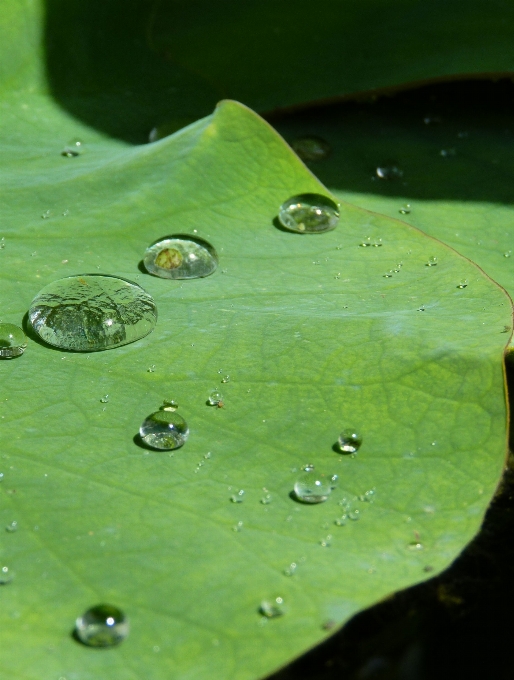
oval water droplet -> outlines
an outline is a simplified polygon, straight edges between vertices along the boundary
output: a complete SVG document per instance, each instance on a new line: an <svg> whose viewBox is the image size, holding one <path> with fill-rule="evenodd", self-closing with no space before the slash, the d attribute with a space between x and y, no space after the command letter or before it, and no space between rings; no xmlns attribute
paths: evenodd
<svg viewBox="0 0 514 680"><path fill-rule="evenodd" d="M315 161L322 160L330 154L331 149L329 144L323 139L317 136L309 136L299 137L291 142L291 146L297 155L304 161Z"/></svg>
<svg viewBox="0 0 514 680"><path fill-rule="evenodd" d="M230 382L231 378L230 375L226 375L222 378L221 382L225 384L226 383Z"/></svg>
<svg viewBox="0 0 514 680"><path fill-rule="evenodd" d="M245 491L242 489L237 492L237 494L232 495L230 499L232 503L242 503L244 500Z"/></svg>
<svg viewBox="0 0 514 680"><path fill-rule="evenodd" d="M77 637L86 645L94 647L112 647L117 645L127 637L129 630L129 623L127 618L121 610L111 605L105 604L100 604L89 609L81 616L76 620L75 629Z"/></svg>
<svg viewBox="0 0 514 680"><path fill-rule="evenodd" d="M294 196L283 203L280 207L278 218L283 227L291 231L299 233L321 233L329 231L335 228L340 216L339 209L336 203L328 197L317 194L308 193Z"/></svg>
<svg viewBox="0 0 514 680"><path fill-rule="evenodd" d="M466 288L468 284L468 281L465 279L461 281L460 282L457 287L457 288L462 289Z"/></svg>
<svg viewBox="0 0 514 680"><path fill-rule="evenodd" d="M109 395L107 394L100 398L100 402L103 403L108 403L109 401Z"/></svg>
<svg viewBox="0 0 514 680"><path fill-rule="evenodd" d="M410 204L406 204L399 209L399 213L404 215L412 213L411 212L411 206Z"/></svg>
<svg viewBox="0 0 514 680"><path fill-rule="evenodd" d="M27 339L22 329L14 324L6 323L0 323L0 359L11 359L19 356L23 354L27 346Z"/></svg>
<svg viewBox="0 0 514 680"><path fill-rule="evenodd" d="M284 601L282 597L278 597L273 600L263 600L260 605L259 610L262 615L267 618L276 618L285 614Z"/></svg>
<svg viewBox="0 0 514 680"><path fill-rule="evenodd" d="M172 399L164 399L161 408L161 410L170 411L176 411L178 407L178 402Z"/></svg>
<svg viewBox="0 0 514 680"><path fill-rule="evenodd" d="M100 351L117 347L136 341L145 336L154 329L157 318L157 310L153 298L137 284L122 278L98 274L85 274L61 279L44 287L32 301L29 311L29 319L32 326L41 339L51 345L64 349L80 352Z"/></svg>
<svg viewBox="0 0 514 680"><path fill-rule="evenodd" d="M12 582L14 576L13 572L9 570L8 566L4 566L0 568L0 585L6 585Z"/></svg>
<svg viewBox="0 0 514 680"><path fill-rule="evenodd" d="M223 397L221 393L217 390L213 390L210 394L208 398L207 403L211 406L219 406L220 402L223 402Z"/></svg>
<svg viewBox="0 0 514 680"><path fill-rule="evenodd" d="M412 551L416 551L423 550L424 547L423 544L418 541L414 541L410 543L407 545L408 549Z"/></svg>
<svg viewBox="0 0 514 680"><path fill-rule="evenodd" d="M428 267L436 266L438 263L438 258L434 256L430 257L429 257L427 262L426 265Z"/></svg>
<svg viewBox="0 0 514 680"><path fill-rule="evenodd" d="M299 476L294 485L294 492L297 499L302 502L310 504L325 502L332 491L332 484L330 476L317 472L313 468L305 471Z"/></svg>
<svg viewBox="0 0 514 680"><path fill-rule="evenodd" d="M353 510L349 511L348 516L349 519L353 521L355 521L359 520L360 516L360 511L356 509L357 510Z"/></svg>
<svg viewBox="0 0 514 680"><path fill-rule="evenodd" d="M144 443L155 449L162 450L170 450L178 448L185 443L189 435L189 429L185 420L178 413L168 410L159 410L146 418L142 424L139 431L140 436Z"/></svg>
<svg viewBox="0 0 514 680"><path fill-rule="evenodd" d="M293 576L295 573L297 569L297 563L293 562L292 562L289 566L284 569L284 575L289 576Z"/></svg>
<svg viewBox="0 0 514 680"><path fill-rule="evenodd" d="M147 248L143 259L144 265L148 272L158 277L172 279L190 279L207 277L215 271L218 265L218 256L213 246L203 239L183 234L177 234L161 239Z"/></svg>
<svg viewBox="0 0 514 680"><path fill-rule="evenodd" d="M337 446L339 450L343 453L347 453L349 454L356 453L362 444L363 439L361 435L353 429L348 428L343 430L339 436L337 442Z"/></svg>

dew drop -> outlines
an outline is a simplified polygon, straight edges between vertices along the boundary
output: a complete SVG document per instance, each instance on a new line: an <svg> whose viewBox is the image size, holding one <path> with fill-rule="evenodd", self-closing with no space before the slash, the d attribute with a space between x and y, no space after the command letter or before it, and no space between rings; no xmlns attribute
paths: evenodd
<svg viewBox="0 0 514 680"><path fill-rule="evenodd" d="M0 250L4 249L5 247L5 237L1 237L3 238L0 238Z"/></svg>
<svg viewBox="0 0 514 680"><path fill-rule="evenodd" d="M399 213L403 215L410 214L411 212L411 206L410 204L406 204L399 209Z"/></svg>
<svg viewBox="0 0 514 680"><path fill-rule="evenodd" d="M235 525L232 528L234 532L241 532L243 528L243 523L244 522L240 521Z"/></svg>
<svg viewBox="0 0 514 680"><path fill-rule="evenodd" d="M336 203L328 197L317 194L306 193L294 196L289 199L282 204L279 209L278 218L283 227L291 231L299 233L321 233L329 231L335 228L340 216L339 209Z"/></svg>
<svg viewBox="0 0 514 680"><path fill-rule="evenodd" d="M230 375L226 375L222 378L221 382L225 384L226 383L230 382L231 378L230 379Z"/></svg>
<svg viewBox="0 0 514 680"><path fill-rule="evenodd" d="M381 179L386 180L391 180L398 179L403 177L403 171L395 164L385 164L376 167L376 176Z"/></svg>
<svg viewBox="0 0 514 680"><path fill-rule="evenodd" d="M111 605L101 604L89 609L81 616L76 620L75 629L77 637L86 645L94 647L112 647L120 643L127 637L129 630L129 626L128 619L121 610Z"/></svg>
<svg viewBox="0 0 514 680"><path fill-rule="evenodd" d="M142 424L139 431L140 436L144 443L155 449L162 450L170 450L178 448L185 443L189 435L189 429L185 420L177 412L166 410L159 410L146 418Z"/></svg>
<svg viewBox="0 0 514 680"><path fill-rule="evenodd" d="M351 510L348 514L348 518L353 521L356 521L360 519L360 511L358 510Z"/></svg>
<svg viewBox="0 0 514 680"><path fill-rule="evenodd" d="M442 149L439 153L441 157L446 157L444 158L455 156L456 154L456 149L454 148L450 148L446 149Z"/></svg>
<svg viewBox="0 0 514 680"><path fill-rule="evenodd" d="M18 522L16 521L12 521L5 528L7 532L12 533L16 532L18 529Z"/></svg>
<svg viewBox="0 0 514 680"><path fill-rule="evenodd" d="M272 501L272 497L270 493L266 493L261 499L260 502L261 504L266 505L270 504Z"/></svg>
<svg viewBox="0 0 514 680"><path fill-rule="evenodd" d="M220 403L223 402L223 398L221 393L217 390L213 390L210 394L207 400L208 405L213 406L219 406Z"/></svg>
<svg viewBox="0 0 514 680"><path fill-rule="evenodd" d="M297 569L297 563L293 562L289 565L289 566L284 569L283 573L287 576L293 576L295 573Z"/></svg>
<svg viewBox="0 0 514 680"><path fill-rule="evenodd" d="M50 218L51 214L51 212L49 209L45 211L41 214L42 219L46 219Z"/></svg>
<svg viewBox="0 0 514 680"><path fill-rule="evenodd" d="M297 499L302 502L310 504L320 503L326 501L332 490L331 478L325 474L319 473L313 468L306 470L299 476L294 485L294 492Z"/></svg>
<svg viewBox="0 0 514 680"><path fill-rule="evenodd" d="M427 262L426 265L428 267L436 266L438 263L438 258L434 256L430 257L429 257Z"/></svg>
<svg viewBox="0 0 514 680"><path fill-rule="evenodd" d="M244 500L245 491L242 489L240 490L239 490L237 494L232 495L230 499L232 503L242 503Z"/></svg>
<svg viewBox="0 0 514 680"><path fill-rule="evenodd" d="M14 324L6 323L0 323L0 359L11 359L19 356L23 354L27 345L27 339L22 329Z"/></svg>
<svg viewBox="0 0 514 680"><path fill-rule="evenodd" d="M506 258L510 258L512 254L512 251L510 250L505 252L504 252L503 256Z"/></svg>
<svg viewBox="0 0 514 680"><path fill-rule="evenodd" d="M150 365L152 366L148 367L147 372L152 373L154 373L156 369L156 366L154 365Z"/></svg>
<svg viewBox="0 0 514 680"><path fill-rule="evenodd" d="M178 406L178 402L172 399L164 399L161 408L161 410L170 411L172 412L177 410Z"/></svg>
<svg viewBox="0 0 514 680"><path fill-rule="evenodd" d="M273 600L263 600L260 605L259 610L262 615L267 618L276 618L281 616L285 613L284 602L283 597L278 597Z"/></svg>
<svg viewBox="0 0 514 680"><path fill-rule="evenodd" d="M218 256L213 246L203 239L183 234L177 234L161 239L147 248L143 259L144 265L149 273L161 278L176 279L190 279L207 277L215 271L218 265Z"/></svg>
<svg viewBox="0 0 514 680"><path fill-rule="evenodd" d="M344 514L343 515L335 520L334 523L337 526L345 526L347 522L347 516L348 515Z"/></svg>
<svg viewBox="0 0 514 680"><path fill-rule="evenodd" d="M109 395L107 394L100 399L101 404L102 403L108 403L109 401Z"/></svg>
<svg viewBox="0 0 514 680"><path fill-rule="evenodd" d="M12 582L14 575L9 569L7 566L4 566L0 568L0 585L6 585Z"/></svg>
<svg viewBox="0 0 514 680"><path fill-rule="evenodd" d="M329 143L317 136L305 136L296 139L291 142L291 146L297 155L304 161L316 161L325 159L330 153L331 149Z"/></svg>
<svg viewBox="0 0 514 680"><path fill-rule="evenodd" d="M465 279L461 281L460 282L457 287L457 288L462 289L466 288L468 284L468 281Z"/></svg>
<svg viewBox="0 0 514 680"><path fill-rule="evenodd" d="M153 298L137 284L121 278L98 274L85 274L81 276L72 276L55 281L41 290L32 302L29 311L29 319L36 333L48 344L64 349L81 352L99 351L113 348L136 341L150 333L156 325L157 311Z"/></svg>
<svg viewBox="0 0 514 680"><path fill-rule="evenodd" d="M423 544L417 541L414 541L410 543L407 546L409 550L414 551L418 551L423 549L424 548Z"/></svg>
<svg viewBox="0 0 514 680"><path fill-rule="evenodd" d="M356 453L360 447L362 443L362 436L353 429L348 428L342 431L338 438L337 442L337 446L339 450L343 453Z"/></svg>

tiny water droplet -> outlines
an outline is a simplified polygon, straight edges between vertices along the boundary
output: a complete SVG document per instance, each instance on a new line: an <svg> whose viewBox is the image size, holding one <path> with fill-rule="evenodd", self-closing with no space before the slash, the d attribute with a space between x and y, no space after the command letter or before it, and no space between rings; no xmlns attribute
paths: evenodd
<svg viewBox="0 0 514 680"><path fill-rule="evenodd" d="M372 243L371 241L371 237L367 237L366 239L359 244L362 247L371 247Z"/></svg>
<svg viewBox="0 0 514 680"><path fill-rule="evenodd" d="M419 307L418 310L419 311L424 312L426 308L425 307L424 305L423 305Z"/></svg>
<svg viewBox="0 0 514 680"><path fill-rule="evenodd" d="M279 211L278 218L283 227L291 231L299 233L321 233L329 231L335 228L340 216L339 209L336 203L328 197L312 193L293 196L282 204Z"/></svg>
<svg viewBox="0 0 514 680"><path fill-rule="evenodd" d="M270 504L272 501L272 497L270 493L267 493L261 498L260 503L264 505Z"/></svg>
<svg viewBox="0 0 514 680"><path fill-rule="evenodd" d="M424 548L423 544L417 541L414 541L410 543L407 546L409 550L414 551L418 551L423 549Z"/></svg>
<svg viewBox="0 0 514 680"><path fill-rule="evenodd" d="M293 561L289 566L284 569L284 575L289 576L293 576L295 573L297 569L297 564Z"/></svg>
<svg viewBox="0 0 514 680"><path fill-rule="evenodd" d="M219 406L220 402L223 402L223 397L221 393L217 390L213 390L210 394L207 401L209 405L214 406Z"/></svg>
<svg viewBox="0 0 514 680"><path fill-rule="evenodd" d="M7 566L4 566L0 568L0 585L6 585L12 582L14 575L9 569Z"/></svg>
<svg viewBox="0 0 514 680"><path fill-rule="evenodd" d="M429 257L427 262L425 266L429 267L436 266L438 263L438 258L434 256L430 257Z"/></svg>
<svg viewBox="0 0 514 680"><path fill-rule="evenodd" d="M185 420L177 412L166 410L159 410L146 418L140 428L139 433L141 438L147 445L159 450L170 450L178 448L185 443L189 435L189 429Z"/></svg>
<svg viewBox="0 0 514 680"><path fill-rule="evenodd" d="M322 160L328 156L331 150L329 143L319 137L312 135L314 136L306 136L297 138L291 142L291 146L294 151L303 161L317 161Z"/></svg>
<svg viewBox="0 0 514 680"><path fill-rule="evenodd" d="M109 395L107 394L100 398L100 402L103 403L108 403L109 401Z"/></svg>
<svg viewBox="0 0 514 680"><path fill-rule="evenodd" d="M351 510L348 514L348 516L350 520L355 521L359 520L360 516L360 511L358 510Z"/></svg>
<svg viewBox="0 0 514 680"><path fill-rule="evenodd" d="M0 238L0 250L4 249L5 247L5 237L1 237L3 238Z"/></svg>
<svg viewBox="0 0 514 680"><path fill-rule="evenodd" d="M450 148L446 149L442 149L439 153L441 157L446 157L444 158L455 156L456 154L456 149L454 148Z"/></svg>
<svg viewBox="0 0 514 680"><path fill-rule="evenodd" d="M377 166L375 171L378 178L385 180L394 180L403 177L403 171L395 164L385 164L383 165Z"/></svg>
<svg viewBox="0 0 514 680"><path fill-rule="evenodd" d="M462 289L466 288L468 284L468 281L464 279L465 280L460 281L460 282L457 287L457 288Z"/></svg>
<svg viewBox="0 0 514 680"><path fill-rule="evenodd" d="M411 206L410 204L406 204L399 209L399 213L404 215L412 213L411 212Z"/></svg>
<svg viewBox="0 0 514 680"><path fill-rule="evenodd" d="M233 531L236 532L241 532L243 527L243 522L241 521L240 520L237 524L232 527Z"/></svg>
<svg viewBox="0 0 514 680"><path fill-rule="evenodd" d="M51 214L51 212L49 209L45 211L41 214L42 219L46 219L50 218Z"/></svg>
<svg viewBox="0 0 514 680"><path fill-rule="evenodd" d="M436 116L428 115L423 118L424 125L428 125L439 124L443 121L442 120L440 116Z"/></svg>
<svg viewBox="0 0 514 680"><path fill-rule="evenodd" d="M133 342L145 336L154 329L157 318L157 310L153 298L137 284L118 277L99 274L86 274L60 279L44 287L32 301L29 311L29 320L36 333L48 344L64 349L80 352L100 351L113 348Z"/></svg>
<svg viewBox="0 0 514 680"><path fill-rule="evenodd" d="M161 239L147 248L143 259L144 265L149 273L161 278L176 279L190 279L207 277L215 271L218 265L218 256L213 246L203 239L183 234L177 234Z"/></svg>
<svg viewBox="0 0 514 680"><path fill-rule="evenodd" d="M320 545L323 547L331 547L332 535L328 534L324 539L323 537L320 541Z"/></svg>
<svg viewBox="0 0 514 680"><path fill-rule="evenodd" d="M3 482L4 477L4 473L0 473L0 482Z"/></svg>
<svg viewBox="0 0 514 680"><path fill-rule="evenodd" d="M353 429L347 428L341 432L338 438L337 442L337 446L339 450L343 453L356 453L362 444L363 439L361 435Z"/></svg>
<svg viewBox="0 0 514 680"><path fill-rule="evenodd" d="M25 334L21 328L13 324L7 323L0 323L0 359L11 359L22 355L27 347L27 339Z"/></svg>
<svg viewBox="0 0 514 680"><path fill-rule="evenodd" d="M506 258L510 258L512 254L512 251L510 250L505 252L504 252L503 256Z"/></svg>
<svg viewBox="0 0 514 680"><path fill-rule="evenodd" d="M222 378L221 382L223 383L227 383L231 381L230 375L226 375Z"/></svg>
<svg viewBox="0 0 514 680"><path fill-rule="evenodd" d="M151 365L147 370L147 372L152 373L154 373L156 369L156 367L155 365Z"/></svg>
<svg viewBox="0 0 514 680"><path fill-rule="evenodd" d="M383 277L388 278L392 278L393 274L394 274L393 270L390 270L390 271L384 274Z"/></svg>
<svg viewBox="0 0 514 680"><path fill-rule="evenodd" d="M161 410L167 411L171 411L172 412L177 410L179 405L178 406L178 402L173 399L164 399L161 408Z"/></svg>
<svg viewBox="0 0 514 680"><path fill-rule="evenodd" d="M344 513L341 517L337 518L334 522L335 525L340 526L345 526L347 522L347 515L345 514Z"/></svg>
<svg viewBox="0 0 514 680"><path fill-rule="evenodd" d="M11 521L6 527L6 531L10 533L13 533L17 531L18 529L18 522L16 521Z"/></svg>
<svg viewBox="0 0 514 680"><path fill-rule="evenodd" d="M373 502L375 493L375 489L371 489L358 496L358 500L366 502Z"/></svg>
<svg viewBox="0 0 514 680"><path fill-rule="evenodd" d="M69 209L65 209L62 214L62 216L68 216L70 213ZM67 260L66 261L67 263Z"/></svg>
<svg viewBox="0 0 514 680"><path fill-rule="evenodd" d="M236 503L242 503L244 500L245 491L242 489L235 494L230 497L231 502Z"/></svg>
<svg viewBox="0 0 514 680"><path fill-rule="evenodd" d="M278 597L273 600L263 600L260 605L259 612L265 617L269 619L274 618L280 617L285 613L284 602L283 597Z"/></svg>
<svg viewBox="0 0 514 680"><path fill-rule="evenodd" d="M212 457L212 453L211 452L207 452L204 456L204 459L210 459Z"/></svg>
<svg viewBox="0 0 514 680"><path fill-rule="evenodd" d="M127 637L129 630L129 623L127 618L121 610L111 605L104 604L100 604L89 609L81 616L76 620L75 629L77 637L86 645L94 647L112 647L120 643Z"/></svg>
<svg viewBox="0 0 514 680"><path fill-rule="evenodd" d="M332 490L331 478L326 475L318 472L313 469L306 470L299 476L294 485L294 492L297 499L305 503L312 504L320 503L326 501Z"/></svg>

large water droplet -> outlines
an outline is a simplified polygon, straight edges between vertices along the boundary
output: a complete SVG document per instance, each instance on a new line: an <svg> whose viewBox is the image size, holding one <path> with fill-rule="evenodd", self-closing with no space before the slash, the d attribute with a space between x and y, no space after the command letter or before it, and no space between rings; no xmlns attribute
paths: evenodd
<svg viewBox="0 0 514 680"><path fill-rule="evenodd" d="M338 205L328 197L312 193L293 196L282 204L279 211L278 218L283 227L291 231L299 233L321 233L329 231L336 227L340 215Z"/></svg>
<svg viewBox="0 0 514 680"><path fill-rule="evenodd" d="M313 135L314 136L306 136L295 139L291 142L291 146L297 155L304 161L317 161L326 158L330 153L331 149L329 144L321 138Z"/></svg>
<svg viewBox="0 0 514 680"><path fill-rule="evenodd" d="M77 636L84 644L94 647L112 647L120 643L127 637L129 630L129 626L128 619L121 610L111 605L101 604L89 609L81 616L76 621L75 631Z"/></svg>
<svg viewBox="0 0 514 680"><path fill-rule="evenodd" d="M160 410L147 417L142 424L139 431L141 438L145 444L155 449L162 450L170 450L178 448L184 444L189 435L189 429L185 420L178 413L168 410Z"/></svg>
<svg viewBox="0 0 514 680"><path fill-rule="evenodd" d="M32 302L29 311L29 319L36 333L46 342L59 348L82 352L100 351L113 348L133 342L145 336L154 329L157 318L157 310L153 298L137 284L121 278L98 274L86 274L81 276L73 276L61 279L48 285L39 292Z"/></svg>
<svg viewBox="0 0 514 680"><path fill-rule="evenodd" d="M14 324L6 323L0 323L0 359L11 359L20 356L24 351L27 346L27 339L23 330Z"/></svg>
<svg viewBox="0 0 514 680"><path fill-rule="evenodd" d="M206 277L214 272L218 264L218 256L213 246L203 239L181 234L177 234L162 239L147 248L144 257L144 265L148 272L158 277L172 279L189 279Z"/></svg>
<svg viewBox="0 0 514 680"><path fill-rule="evenodd" d="M303 472L298 478L294 485L294 492L297 499L305 503L314 504L326 501L332 490L332 484L331 477L321 473L317 473L315 469L311 467Z"/></svg>
<svg viewBox="0 0 514 680"><path fill-rule="evenodd" d="M271 601L267 600L263 600L260 605L259 610L261 614L267 618L276 618L283 615L285 612L284 606L284 602L282 597L278 597Z"/></svg>
<svg viewBox="0 0 514 680"><path fill-rule="evenodd" d="M338 438L337 445L338 449L342 452L351 454L357 452L360 447L362 443L362 436L354 430L349 428L342 431Z"/></svg>
<svg viewBox="0 0 514 680"><path fill-rule="evenodd" d="M213 390L210 394L207 401L210 406L221 406L219 405L223 403L223 397L221 393L217 390Z"/></svg>

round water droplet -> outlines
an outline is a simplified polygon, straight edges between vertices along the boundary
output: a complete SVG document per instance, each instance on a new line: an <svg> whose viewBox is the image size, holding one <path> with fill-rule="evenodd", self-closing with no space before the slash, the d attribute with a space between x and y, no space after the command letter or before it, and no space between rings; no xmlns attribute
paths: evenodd
<svg viewBox="0 0 514 680"><path fill-rule="evenodd" d="M226 383L230 382L231 378L230 379L230 375L227 375L222 378L221 382L225 384Z"/></svg>
<svg viewBox="0 0 514 680"><path fill-rule="evenodd" d="M429 257L427 262L426 265L428 267L436 266L438 263L438 258L434 256L430 257Z"/></svg>
<svg viewBox="0 0 514 680"><path fill-rule="evenodd" d="M109 395L107 394L100 398L100 402L103 403L108 403L109 401Z"/></svg>
<svg viewBox="0 0 514 680"><path fill-rule="evenodd" d="M4 566L0 568L0 585L7 585L13 580L14 576L13 572L9 570L8 566Z"/></svg>
<svg viewBox="0 0 514 680"><path fill-rule="evenodd" d="M280 223L288 230L299 233L321 233L329 231L335 228L340 217L339 209L336 203L328 197L317 194L301 194L290 198L281 205L278 216Z"/></svg>
<svg viewBox="0 0 514 680"><path fill-rule="evenodd" d="M270 493L266 493L261 499L260 502L261 504L266 505L270 504L272 501L272 497Z"/></svg>
<svg viewBox="0 0 514 680"><path fill-rule="evenodd" d="M408 549L412 551L416 551L423 550L424 547L423 544L417 541L415 541L408 544Z"/></svg>
<svg viewBox="0 0 514 680"><path fill-rule="evenodd" d="M304 161L317 161L326 158L330 153L331 149L329 143L317 136L305 136L296 139L291 142L291 146L297 155Z"/></svg>
<svg viewBox="0 0 514 680"><path fill-rule="evenodd" d="M410 204L406 204L399 209L399 213L404 215L406 214L410 214L411 212L411 206Z"/></svg>
<svg viewBox="0 0 514 680"><path fill-rule="evenodd" d="M284 602L282 597L278 597L274 600L263 600L260 605L259 610L262 615L267 618L276 618L283 615L285 612L284 606Z"/></svg>
<svg viewBox="0 0 514 680"><path fill-rule="evenodd" d="M3 238L0 238L0 250L4 249L5 247L5 237L1 237Z"/></svg>
<svg viewBox="0 0 514 680"><path fill-rule="evenodd" d="M339 518L337 518L334 522L335 525L338 526L345 526L347 521L347 516L348 515L344 514Z"/></svg>
<svg viewBox="0 0 514 680"><path fill-rule="evenodd" d="M185 279L202 278L210 275L216 270L218 263L218 256L213 246L203 239L181 234L166 237L151 245L146 251L144 257L144 265L148 272L158 277L172 279Z"/></svg>
<svg viewBox="0 0 514 680"><path fill-rule="evenodd" d="M145 444L159 450L170 450L178 448L184 444L189 435L189 429L185 420L177 412L166 410L160 410L147 417L142 424L139 431L141 438Z"/></svg>
<svg viewBox="0 0 514 680"><path fill-rule="evenodd" d="M395 164L385 164L376 167L376 176L381 179L386 180L392 180L401 178L403 175L403 171Z"/></svg>
<svg viewBox="0 0 514 680"><path fill-rule="evenodd" d="M242 489L240 490L239 490L237 494L232 495L230 499L232 503L242 503L244 500L245 491Z"/></svg>
<svg viewBox="0 0 514 680"><path fill-rule="evenodd" d="M86 645L94 647L112 647L120 643L127 637L129 630L129 626L128 619L121 610L111 605L101 604L89 609L81 616L76 621L75 629L77 637Z"/></svg>
<svg viewBox="0 0 514 680"><path fill-rule="evenodd" d="M297 499L305 503L314 504L326 501L332 490L332 484L331 477L317 472L313 468L303 472L298 478L294 485L294 492Z"/></svg>
<svg viewBox="0 0 514 680"><path fill-rule="evenodd" d="M355 521L359 520L360 516L360 511L358 510L353 510L348 513L348 518L353 521Z"/></svg>
<svg viewBox="0 0 514 680"><path fill-rule="evenodd" d="M178 407L178 402L172 399L164 399L161 408L161 410L170 411L176 411Z"/></svg>
<svg viewBox="0 0 514 680"><path fill-rule="evenodd" d="M48 285L39 292L32 302L29 311L29 319L36 333L48 344L64 349L81 352L99 351L113 348L136 341L150 333L156 325L157 311L153 298L137 284L121 278L98 274L85 274L61 279Z"/></svg>
<svg viewBox="0 0 514 680"><path fill-rule="evenodd" d="M505 252L503 253L505 254L503 254L505 258L510 258L512 254L512 251L510 250Z"/></svg>
<svg viewBox="0 0 514 680"><path fill-rule="evenodd" d="M458 284L457 288L462 289L466 288L468 284L468 281L464 279Z"/></svg>
<svg viewBox="0 0 514 680"><path fill-rule="evenodd" d="M16 521L11 521L6 527L6 531L10 533L13 533L17 531L18 529L18 522Z"/></svg>
<svg viewBox="0 0 514 680"><path fill-rule="evenodd" d="M293 561L289 566L284 569L284 575L289 576L293 576L295 573L297 569L297 564Z"/></svg>
<svg viewBox="0 0 514 680"><path fill-rule="evenodd" d="M223 398L221 394L218 390L213 390L210 394L207 401L209 405L214 406L219 406L222 401L223 403Z"/></svg>
<svg viewBox="0 0 514 680"><path fill-rule="evenodd" d="M0 359L11 359L22 355L27 345L27 339L23 330L14 324L6 323L0 323Z"/></svg>
<svg viewBox="0 0 514 680"><path fill-rule="evenodd" d="M346 429L341 432L338 438L337 445L338 449L343 453L356 453L360 447L362 443L362 436L353 429Z"/></svg>

